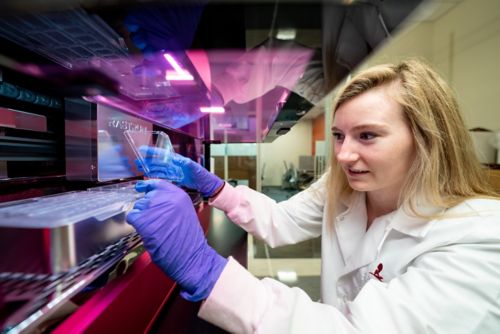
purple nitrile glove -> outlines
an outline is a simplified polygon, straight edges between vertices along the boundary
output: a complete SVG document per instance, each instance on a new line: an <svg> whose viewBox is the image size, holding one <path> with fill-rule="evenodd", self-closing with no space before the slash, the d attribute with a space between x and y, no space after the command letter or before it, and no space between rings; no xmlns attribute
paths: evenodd
<svg viewBox="0 0 500 334"><path fill-rule="evenodd" d="M190 159L176 153L171 153L169 159L158 159L157 157L162 155L159 148L143 146L139 150L145 155L144 162L149 170L148 176L152 177L163 178L171 180L172 175L178 175L181 173L176 173L174 169L179 168L182 172L181 178L174 180L176 184L199 191L205 197L211 197L225 182L214 174L205 169L204 167Z"/></svg>
<svg viewBox="0 0 500 334"><path fill-rule="evenodd" d="M131 224L142 238L145 248L151 256L153 261L170 277L178 283L182 290L181 294L186 300L197 301L207 298L228 261L208 245L190 198L182 189L164 180L149 180L135 184L138 192L146 192L146 195L135 203L134 207L127 216L127 222Z"/></svg>

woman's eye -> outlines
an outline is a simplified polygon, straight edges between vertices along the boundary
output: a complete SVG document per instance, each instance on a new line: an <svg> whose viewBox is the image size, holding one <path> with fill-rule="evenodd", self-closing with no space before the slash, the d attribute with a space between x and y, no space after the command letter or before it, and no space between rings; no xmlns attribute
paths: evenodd
<svg viewBox="0 0 500 334"><path fill-rule="evenodd" d="M368 140L373 139L378 136L374 133L370 132L364 132L360 134L360 139L364 140Z"/></svg>
<svg viewBox="0 0 500 334"><path fill-rule="evenodd" d="M333 132L332 134L334 138L338 141L342 140L344 139L344 135L341 133L337 132Z"/></svg>

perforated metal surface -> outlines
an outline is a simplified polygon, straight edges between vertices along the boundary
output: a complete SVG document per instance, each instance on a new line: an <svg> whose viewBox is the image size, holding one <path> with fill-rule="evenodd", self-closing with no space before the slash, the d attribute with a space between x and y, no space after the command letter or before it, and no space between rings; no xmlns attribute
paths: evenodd
<svg viewBox="0 0 500 334"><path fill-rule="evenodd" d="M87 15L83 9L75 9L70 11L62 11L33 15L6 16L2 18L2 25L0 25L0 35L14 42L51 59L68 68L72 68L75 63L95 57L110 58L122 58L129 53L118 35L104 23L100 17Z"/></svg>
<svg viewBox="0 0 500 334"><path fill-rule="evenodd" d="M140 237L136 233L132 233L98 253L88 258L66 272L51 275L45 274L33 274L4 272L0 272L0 307L3 313L0 317L1 333L16 333L29 330L47 319L62 305L69 299L84 289L91 289L96 279L109 274L117 263L131 250L141 245Z"/></svg>

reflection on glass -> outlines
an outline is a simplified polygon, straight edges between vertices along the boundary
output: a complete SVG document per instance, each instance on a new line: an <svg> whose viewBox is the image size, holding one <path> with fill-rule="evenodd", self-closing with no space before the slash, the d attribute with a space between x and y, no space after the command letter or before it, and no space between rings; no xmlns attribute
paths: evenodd
<svg viewBox="0 0 500 334"><path fill-rule="evenodd" d="M104 130L98 130L98 170L99 180L102 181L132 177L136 175L132 170L132 165L130 164L128 156L124 153L124 149L121 142L114 141L108 132Z"/></svg>
<svg viewBox="0 0 500 334"><path fill-rule="evenodd" d="M134 131L126 130L124 134L130 146L133 150L137 158L136 163L141 171L142 170L147 177L152 178L160 177L172 181L178 181L182 180L184 176L181 168L173 164L172 160L175 153L168 135L160 131Z"/></svg>

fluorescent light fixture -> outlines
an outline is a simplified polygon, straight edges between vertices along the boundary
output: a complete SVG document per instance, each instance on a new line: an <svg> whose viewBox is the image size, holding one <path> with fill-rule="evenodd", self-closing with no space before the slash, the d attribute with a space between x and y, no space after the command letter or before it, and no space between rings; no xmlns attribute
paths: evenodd
<svg viewBox="0 0 500 334"><path fill-rule="evenodd" d="M279 29L276 35L276 38L282 40L294 40L296 36L296 29Z"/></svg>
<svg viewBox="0 0 500 334"><path fill-rule="evenodd" d="M278 278L281 282L288 283L293 283L297 282L297 273L294 271L278 271L277 274Z"/></svg>
<svg viewBox="0 0 500 334"><path fill-rule="evenodd" d="M224 107L216 106L213 106L209 107L200 107L200 111L203 113L224 113L225 111Z"/></svg>
<svg viewBox="0 0 500 334"><path fill-rule="evenodd" d="M174 71L166 71L166 77L165 75L166 80L173 81L190 81L194 80L194 77L187 71L181 68L180 66L174 58L170 54L166 53L162 54L169 64L173 67Z"/></svg>

